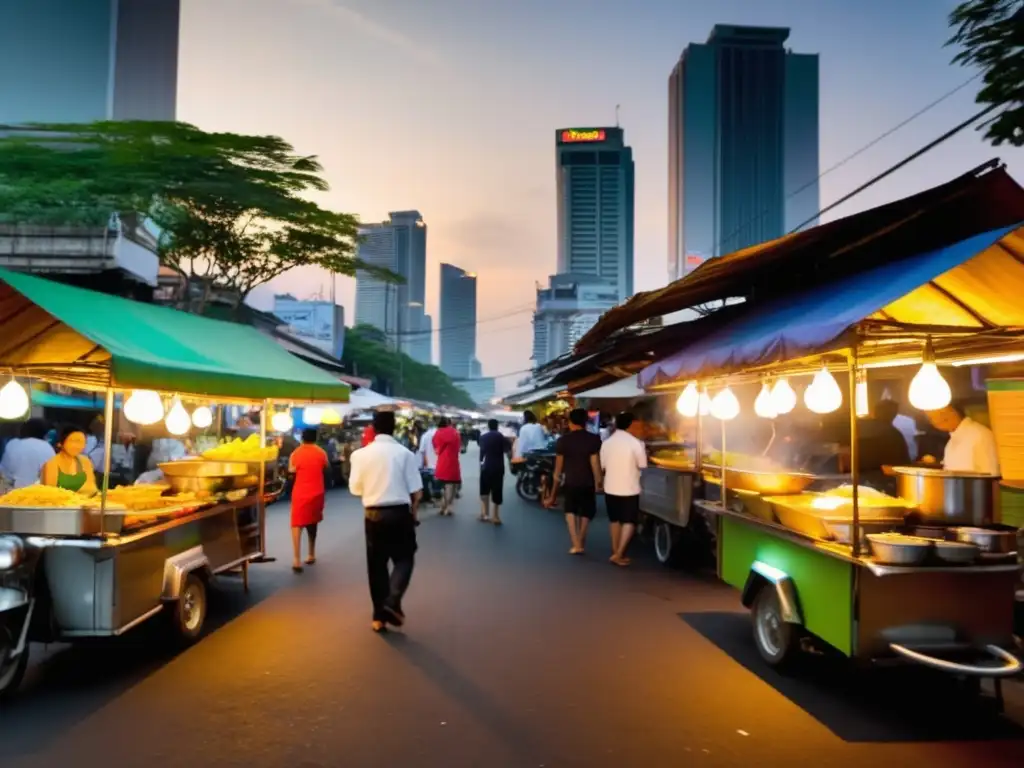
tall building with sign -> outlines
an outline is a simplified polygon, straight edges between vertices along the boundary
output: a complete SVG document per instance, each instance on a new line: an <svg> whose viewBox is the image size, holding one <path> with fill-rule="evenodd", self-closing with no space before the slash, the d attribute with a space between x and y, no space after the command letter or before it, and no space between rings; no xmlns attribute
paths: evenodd
<svg viewBox="0 0 1024 768"><path fill-rule="evenodd" d="M669 77L669 280L676 280L707 259L780 236L814 218L819 210L819 122L819 63L817 54L796 54L784 47L790 29L780 28L715 25L706 43L689 44Z"/></svg>
<svg viewBox="0 0 1024 768"><path fill-rule="evenodd" d="M440 367L451 378L457 380L479 378L479 364L476 359L477 287L476 275L451 264L441 263L440 268L440 314L439 329Z"/></svg>
<svg viewBox="0 0 1024 768"><path fill-rule="evenodd" d="M317 347L332 356L339 359L343 356L345 327L344 316L344 308L330 301L318 300L299 300L288 294L274 296L273 314L288 325L288 332L303 341Z"/></svg>
<svg viewBox="0 0 1024 768"><path fill-rule="evenodd" d="M4 3L0 25L0 126L32 122L90 122L100 120L174 120L176 116L180 0L28 0Z"/></svg>
<svg viewBox="0 0 1024 768"><path fill-rule="evenodd" d="M404 279L402 283L387 282L365 271L358 271L356 277L356 324L366 324L380 329L400 349L418 362L431 363L431 322L425 311L425 283L427 227L419 211L393 211L386 222L361 226L357 257L368 264L390 270Z"/></svg>
<svg viewBox="0 0 1024 768"><path fill-rule="evenodd" d="M599 128L569 128L556 131L556 177L558 250L557 273L598 277L614 287L620 302L633 294L634 246L634 164L631 148L625 145L623 129L617 127Z"/></svg>

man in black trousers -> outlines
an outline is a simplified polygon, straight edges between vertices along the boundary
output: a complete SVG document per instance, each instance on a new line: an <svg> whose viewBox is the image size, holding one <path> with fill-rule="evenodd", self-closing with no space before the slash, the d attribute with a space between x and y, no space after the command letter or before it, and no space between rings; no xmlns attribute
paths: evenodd
<svg viewBox="0 0 1024 768"><path fill-rule="evenodd" d="M395 415L393 411L375 411L373 426L376 435L372 443L352 453L349 489L355 495L361 497L365 511L365 526L368 574L373 610L372 628L376 632L385 631L388 624L401 628L405 621L402 600L411 580L417 546L415 528L418 524L418 507L423 487L418 463L414 454L394 439Z"/></svg>

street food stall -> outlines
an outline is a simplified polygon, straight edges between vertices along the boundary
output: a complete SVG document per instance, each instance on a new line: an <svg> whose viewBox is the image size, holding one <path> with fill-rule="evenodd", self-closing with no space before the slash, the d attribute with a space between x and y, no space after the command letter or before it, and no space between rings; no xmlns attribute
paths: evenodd
<svg viewBox="0 0 1024 768"><path fill-rule="evenodd" d="M248 564L266 556L265 486L277 452L267 445L267 428L285 432L291 425L287 404L346 400L349 386L289 354L257 330L64 285L0 269L0 315L3 319L0 371L8 380L0 391L0 411L6 416L30 408L24 382L43 381L104 394L106 445L110 445L115 422L122 418L139 425L163 424L172 436L211 426L211 403L261 404L259 433L207 447L201 455L159 464L164 479L158 484L110 487L110 451L106 452L99 491L93 499L60 487L33 485L0 496L0 698L16 690L27 664L29 644L119 635L161 613L178 640L190 642L200 637L206 616L206 584L215 575L239 570L247 587ZM115 396L123 400L123 413L115 412Z"/></svg>

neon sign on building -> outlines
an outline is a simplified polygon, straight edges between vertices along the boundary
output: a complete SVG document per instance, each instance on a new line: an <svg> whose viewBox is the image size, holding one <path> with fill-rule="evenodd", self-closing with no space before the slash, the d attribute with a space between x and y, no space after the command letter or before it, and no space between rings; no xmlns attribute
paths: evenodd
<svg viewBox="0 0 1024 768"><path fill-rule="evenodd" d="M561 143L600 142L606 140L606 132L602 129L588 129L584 130L578 129L568 129L561 132Z"/></svg>

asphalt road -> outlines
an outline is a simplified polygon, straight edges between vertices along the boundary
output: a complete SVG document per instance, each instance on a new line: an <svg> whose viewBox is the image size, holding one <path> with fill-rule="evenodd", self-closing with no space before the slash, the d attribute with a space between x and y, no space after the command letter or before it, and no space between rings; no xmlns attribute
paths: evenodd
<svg viewBox="0 0 1024 768"><path fill-rule="evenodd" d="M515 500L507 477L506 525L500 529L478 523L476 493L468 492L451 520L425 512L416 572L406 603L407 630L379 637L370 631L360 506L343 491L331 492L317 566L294 576L287 553L287 510L282 506L271 511L271 550L280 560L253 568L251 593L245 596L238 581L224 580L215 593L211 631L198 645L174 657L158 650L152 627L91 647L33 649L35 656L21 698L0 713L0 767L56 766L310 768L325 766L740 766L787 766L811 761L818 766L1024 766L1024 694L1011 689L1006 716L998 716L930 675L891 672L864 674L824 661L792 679L765 670L752 646L749 621L734 592L712 579L663 569L638 541L632 569L610 566L606 524L598 520L587 558L571 558L561 517Z"/></svg>

